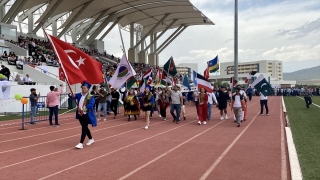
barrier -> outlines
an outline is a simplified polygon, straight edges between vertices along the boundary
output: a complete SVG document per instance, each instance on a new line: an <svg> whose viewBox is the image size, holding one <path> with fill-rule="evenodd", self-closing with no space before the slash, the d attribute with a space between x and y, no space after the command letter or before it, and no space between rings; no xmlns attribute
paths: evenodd
<svg viewBox="0 0 320 180"><path fill-rule="evenodd" d="M40 96L37 102L36 112L34 116L34 120L35 124L37 122L45 121L49 120L49 108L46 107L46 96ZM31 109L31 105L30 101L26 104L22 104L22 114L21 129L19 130L25 130L25 129L24 125L27 123L31 123L31 115L32 117ZM70 101L68 94L61 94L59 97L60 104L58 106L59 110L62 109L72 109L76 106L75 105L73 100ZM27 98L29 97L24 97Z"/></svg>

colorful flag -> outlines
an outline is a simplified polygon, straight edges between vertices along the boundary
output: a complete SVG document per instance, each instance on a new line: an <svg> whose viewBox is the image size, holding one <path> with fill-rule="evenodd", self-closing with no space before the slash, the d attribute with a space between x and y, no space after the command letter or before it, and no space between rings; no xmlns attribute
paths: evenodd
<svg viewBox="0 0 320 180"><path fill-rule="evenodd" d="M245 83L249 84L250 80L257 72L255 71L251 71L247 77L247 80L246 78Z"/></svg>
<svg viewBox="0 0 320 180"><path fill-rule="evenodd" d="M117 89L121 88L128 79L133 76L137 74L136 73L131 66L131 65L127 60L125 54L123 54L122 58L114 74L110 80L109 82L112 86L113 88Z"/></svg>
<svg viewBox="0 0 320 180"><path fill-rule="evenodd" d="M168 75L175 76L177 74L177 70L172 56L171 57L164 65L164 70L168 72L170 74Z"/></svg>
<svg viewBox="0 0 320 180"><path fill-rule="evenodd" d="M136 81L135 77L133 76L129 78L126 83L127 83L126 86L127 89L131 89L131 88Z"/></svg>
<svg viewBox="0 0 320 180"><path fill-rule="evenodd" d="M210 82L204 77L201 75L197 73L196 78L197 80L198 90L200 93L200 89L203 88L208 92L211 93L213 92L212 86Z"/></svg>
<svg viewBox="0 0 320 180"><path fill-rule="evenodd" d="M194 86L195 86L199 85L197 83L197 72L195 71L193 71L193 80Z"/></svg>
<svg viewBox="0 0 320 180"><path fill-rule="evenodd" d="M208 80L210 76L209 72L209 68L208 65L204 72L204 77Z"/></svg>
<svg viewBox="0 0 320 180"><path fill-rule="evenodd" d="M190 83L189 85L189 80L187 76L184 76L183 79L183 85L187 87L188 87L189 91L191 90Z"/></svg>
<svg viewBox="0 0 320 180"><path fill-rule="evenodd" d="M219 70L219 63L218 54L215 58L207 62L208 64L209 69L210 73L213 73Z"/></svg>
<svg viewBox="0 0 320 180"><path fill-rule="evenodd" d="M264 77L262 73L252 84L257 91L262 93L264 96L268 96L272 94L274 94L273 88L272 87Z"/></svg>
<svg viewBox="0 0 320 180"><path fill-rule="evenodd" d="M99 84L103 82L101 78L102 72L102 65L91 57L77 48L51 35L47 34L47 36L53 47L54 51L55 51L62 68L65 73L66 78L71 85L79 83L86 81L91 84Z"/></svg>

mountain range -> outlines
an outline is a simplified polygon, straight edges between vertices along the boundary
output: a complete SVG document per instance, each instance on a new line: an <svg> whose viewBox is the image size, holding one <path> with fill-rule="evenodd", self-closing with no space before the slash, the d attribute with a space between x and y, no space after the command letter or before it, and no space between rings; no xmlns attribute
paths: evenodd
<svg viewBox="0 0 320 180"><path fill-rule="evenodd" d="M297 80L295 81L304 80L319 80L320 83L320 66L316 66L314 67L300 70L289 73L283 73L284 80Z"/></svg>

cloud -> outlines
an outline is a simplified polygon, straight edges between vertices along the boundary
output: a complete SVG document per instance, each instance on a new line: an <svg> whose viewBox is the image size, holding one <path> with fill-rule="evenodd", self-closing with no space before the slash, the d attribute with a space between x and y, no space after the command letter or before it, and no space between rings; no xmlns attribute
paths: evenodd
<svg viewBox="0 0 320 180"><path fill-rule="evenodd" d="M301 38L306 36L311 33L315 33L320 32L320 18L314 21L308 22L307 22L303 25L297 28L287 30L281 29L279 31L275 36L277 37L284 36L289 36L291 38Z"/></svg>

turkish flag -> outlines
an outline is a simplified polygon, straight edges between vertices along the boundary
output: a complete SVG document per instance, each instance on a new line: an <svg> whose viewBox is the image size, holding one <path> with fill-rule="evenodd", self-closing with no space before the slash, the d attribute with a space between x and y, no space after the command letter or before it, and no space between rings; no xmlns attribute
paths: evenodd
<svg viewBox="0 0 320 180"><path fill-rule="evenodd" d="M66 78L64 74L63 70L60 66L59 71L59 78L61 81L65 81L66 79Z"/></svg>
<svg viewBox="0 0 320 180"><path fill-rule="evenodd" d="M73 84L82 83L85 81L91 84L99 84L103 82L102 74L102 64L97 61L91 57L75 47L51 35L47 34L47 36L52 45L61 64L63 70L64 70L66 78L71 85Z"/></svg>

